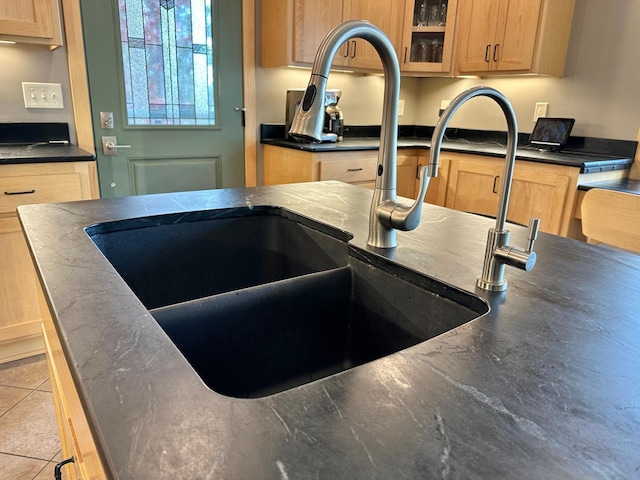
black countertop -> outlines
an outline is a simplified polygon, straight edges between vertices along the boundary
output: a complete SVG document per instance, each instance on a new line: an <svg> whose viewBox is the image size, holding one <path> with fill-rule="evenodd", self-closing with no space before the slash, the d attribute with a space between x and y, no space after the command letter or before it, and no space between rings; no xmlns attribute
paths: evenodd
<svg viewBox="0 0 640 480"><path fill-rule="evenodd" d="M34 143L26 145L0 145L0 165L5 164L59 162L91 161L95 160L95 155L76 146L69 144Z"/></svg>
<svg viewBox="0 0 640 480"><path fill-rule="evenodd" d="M560 152L544 151L528 146L528 134L519 134L516 159L575 167L579 167L581 173L593 173L605 171L630 169L638 142L581 137L571 137L565 149ZM343 141L332 143L301 143L285 139L283 125L275 124L261 124L261 143L311 152L374 150L379 149L379 127L371 126L350 126L345 134ZM506 133L502 132L459 129L448 129L441 150L446 151L496 157L506 157ZM399 149L430 149L433 127L407 126L399 126L397 143Z"/></svg>
<svg viewBox="0 0 640 480"><path fill-rule="evenodd" d="M475 280L481 269L489 219L426 204L417 231L398 234L398 248L380 254L412 269L486 298L492 308L488 314L445 334L385 358L279 394L257 399L233 399L208 390L165 334L86 235L84 226L117 219L207 209L275 204L354 234L353 246L365 249L371 191L333 181L267 187L153 195L56 204L20 206L18 211L41 276L58 330L99 448L114 479L132 479L371 478L505 479L509 478L618 479L639 478L640 461L640 257L542 233L537 242L538 262L531 273L507 268L508 291L490 294L476 289ZM522 227L512 226L512 244L524 245L526 234Z"/></svg>
<svg viewBox="0 0 640 480"><path fill-rule="evenodd" d="M623 179L619 179L606 181L586 183L579 185L577 189L586 191L593 188L597 188L620 191L627 193L631 193L640 195L640 180L627 178Z"/></svg>
<svg viewBox="0 0 640 480"><path fill-rule="evenodd" d="M582 152L555 152L541 151L535 148L521 147L517 149L516 159L530 161L575 167L579 167L581 173L591 173L624 169L628 169L633 162L632 157L615 156ZM369 138L346 138L342 141L333 143L305 144L281 139L263 140L263 143L287 148L313 152L375 150L379 149L379 139ZM458 140L448 141L444 140L442 144L442 151L464 153L505 158L507 146L493 142L469 142ZM431 139L425 138L398 138L398 149L411 149L430 148Z"/></svg>

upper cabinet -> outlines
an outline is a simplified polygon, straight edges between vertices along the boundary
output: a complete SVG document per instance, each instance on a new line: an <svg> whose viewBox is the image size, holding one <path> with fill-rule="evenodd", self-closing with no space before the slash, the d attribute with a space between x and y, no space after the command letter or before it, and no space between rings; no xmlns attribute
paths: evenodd
<svg viewBox="0 0 640 480"><path fill-rule="evenodd" d="M29 43L44 44L54 47L62 45L62 30L58 0L1 0L0 5L0 40L7 40L22 43Z"/></svg>
<svg viewBox="0 0 640 480"><path fill-rule="evenodd" d="M400 1L378 0L326 0L322 2L299 0L262 0L262 67L297 65L308 66L312 64L321 41L330 29L344 21L352 19L368 20L382 29L392 42L398 56L402 73L427 76L485 75L496 74L506 75L527 74L562 76L570 34L575 0L410 0ZM373 47L366 40L352 39L341 46L333 61L334 67L357 70L381 70L381 62Z"/></svg>
<svg viewBox="0 0 640 480"><path fill-rule="evenodd" d="M401 40L404 10L403 2L390 2L386 0L326 0L322 2L313 2L301 0L262 0L262 67L269 67L312 64L319 46L326 34L335 26L350 19L363 19L372 22L385 32L396 48L396 54ZM341 46L333 61L333 66L358 69L375 70L381 69L381 63L376 52L367 41L354 39Z"/></svg>
<svg viewBox="0 0 640 480"><path fill-rule="evenodd" d="M454 41L458 4L458 0L407 0L405 4L403 36L400 63L402 72L425 73L450 73L452 65Z"/></svg>
<svg viewBox="0 0 640 480"><path fill-rule="evenodd" d="M485 74L490 73L509 74L530 73L544 75L562 76L569 39L575 0L461 0L459 14L457 57L457 72L461 74Z"/></svg>
<svg viewBox="0 0 640 480"><path fill-rule="evenodd" d="M388 36L398 55L401 41L404 16L404 3L399 1L377 0L344 0L343 21L355 19L367 20L377 26ZM342 46L343 65L353 68L382 70L382 64L378 54L368 41L361 39L355 39Z"/></svg>

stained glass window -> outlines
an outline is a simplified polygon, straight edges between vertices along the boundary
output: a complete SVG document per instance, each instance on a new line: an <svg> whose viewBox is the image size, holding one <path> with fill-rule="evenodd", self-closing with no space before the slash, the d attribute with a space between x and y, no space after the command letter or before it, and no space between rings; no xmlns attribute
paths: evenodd
<svg viewBox="0 0 640 480"><path fill-rule="evenodd" d="M127 120L129 126L154 125L215 125L214 51L212 37L212 15L211 0L119 0L120 26Z"/></svg>

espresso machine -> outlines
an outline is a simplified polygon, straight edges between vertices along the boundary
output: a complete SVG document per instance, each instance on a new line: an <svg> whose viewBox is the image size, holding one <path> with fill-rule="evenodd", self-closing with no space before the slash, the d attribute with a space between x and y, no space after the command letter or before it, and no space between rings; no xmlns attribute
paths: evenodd
<svg viewBox="0 0 640 480"><path fill-rule="evenodd" d="M324 102L325 112L325 117L322 142L334 142L343 140L344 126L344 118L342 110L337 105L342 94L342 91L337 89L326 90ZM287 139L293 140L288 134L290 129L294 114L304 95L306 89L288 89L286 99L285 134Z"/></svg>

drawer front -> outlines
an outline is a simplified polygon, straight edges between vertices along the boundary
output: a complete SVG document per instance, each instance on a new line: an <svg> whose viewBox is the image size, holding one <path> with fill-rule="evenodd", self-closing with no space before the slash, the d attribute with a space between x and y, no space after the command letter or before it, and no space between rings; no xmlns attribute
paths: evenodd
<svg viewBox="0 0 640 480"><path fill-rule="evenodd" d="M81 179L79 174L73 173L66 174L22 176L0 178L0 213L14 213L17 206L27 204L58 202L78 200L82 199Z"/></svg>
<svg viewBox="0 0 640 480"><path fill-rule="evenodd" d="M355 159L337 160L323 161L319 162L320 166L320 180L337 180L349 183L360 182L374 181L375 177L377 162L377 158L364 158L360 159Z"/></svg>

